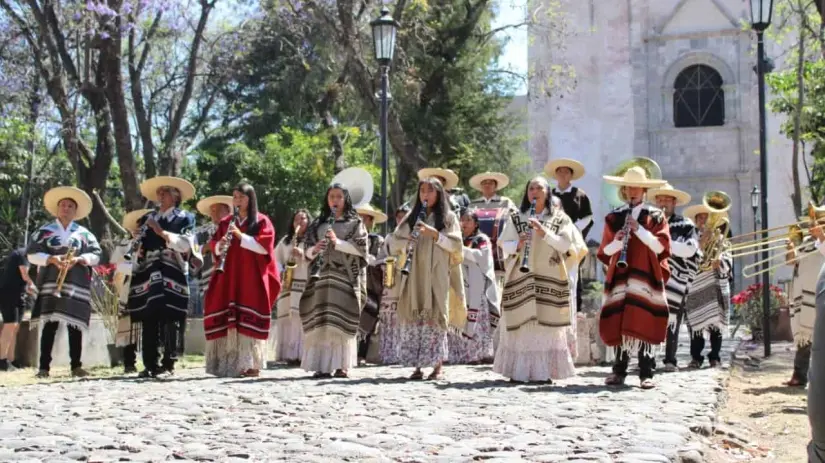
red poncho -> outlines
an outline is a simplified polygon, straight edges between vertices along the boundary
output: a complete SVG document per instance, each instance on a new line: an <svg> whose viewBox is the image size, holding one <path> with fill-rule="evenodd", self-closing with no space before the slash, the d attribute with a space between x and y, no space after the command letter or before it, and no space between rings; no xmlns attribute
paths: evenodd
<svg viewBox="0 0 825 463"><path fill-rule="evenodd" d="M621 251L607 257L603 249L614 240L614 236L623 228L625 217L624 211L631 213L627 208L612 212L606 216L602 240L598 253L599 260L608 266L605 283L604 296L599 325L600 335L607 346L631 346L635 343L659 344L665 341L669 312L664 289L664 285L670 274L668 259L670 252L669 226L662 212L649 206L644 206L638 218L638 223L653 234L664 249L658 256L632 232L628 241L627 256L628 267L623 270L616 267Z"/></svg>
<svg viewBox="0 0 825 463"><path fill-rule="evenodd" d="M281 286L279 272L274 252L275 230L269 218L260 212L257 217L260 231L253 238L266 250L267 254L260 254L241 247L240 240L234 237L228 250L222 258L226 260L223 274L214 271L205 296L204 327L207 340L214 340L226 336L229 329L234 328L242 335L261 340L267 339L270 328L271 309L278 296ZM227 232L232 216L228 216L221 221L215 234L209 244L213 254L218 243ZM250 220L246 220L239 228L241 232L246 233L249 227Z"/></svg>

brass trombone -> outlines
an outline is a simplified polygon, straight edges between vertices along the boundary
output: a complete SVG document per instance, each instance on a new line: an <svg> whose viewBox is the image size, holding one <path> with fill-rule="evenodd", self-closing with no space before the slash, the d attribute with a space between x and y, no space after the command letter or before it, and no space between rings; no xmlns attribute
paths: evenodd
<svg viewBox="0 0 825 463"><path fill-rule="evenodd" d="M760 231L756 233L765 233L772 230L787 228L788 232L783 235L764 238L748 244L752 246L766 246L781 240L783 244L747 252L737 253L736 258L764 251L775 251L780 250L781 254L759 260L744 267L741 274L747 278L771 271L782 266L796 263L819 251L815 249L801 253L790 259L787 259L787 254L802 246L806 237L810 235L810 228L823 225L825 218L825 207L818 208L810 201L808 208L808 219L780 227ZM758 268L777 259L782 257L783 261L751 273L752 269ZM745 249L744 245L738 249Z"/></svg>

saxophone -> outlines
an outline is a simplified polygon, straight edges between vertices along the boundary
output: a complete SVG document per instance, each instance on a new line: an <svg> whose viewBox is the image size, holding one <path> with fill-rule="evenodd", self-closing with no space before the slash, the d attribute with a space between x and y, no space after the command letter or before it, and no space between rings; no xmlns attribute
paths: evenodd
<svg viewBox="0 0 825 463"><path fill-rule="evenodd" d="M522 273L526 273L530 271L529 260L530 255L531 251L531 245L533 233L532 228L528 227L528 236L525 242L521 265L519 269ZM535 218L536 214L536 199L532 199L531 206L529 212L529 218L531 219Z"/></svg>
<svg viewBox="0 0 825 463"><path fill-rule="evenodd" d="M329 251L331 244L326 238L323 239L327 241L327 245L324 249L315 259L313 265L313 271L310 277L311 280L316 280L320 278L321 269L324 264L324 257ZM331 211L330 215L327 221L327 224L330 228L334 225L337 208L333 207Z"/></svg>
<svg viewBox="0 0 825 463"><path fill-rule="evenodd" d="M63 285L67 275L69 269L68 262L69 260L73 259L76 251L76 247L71 246L68 251L63 258L61 262L61 266L60 271L58 275L54 297L61 298L61 294Z"/></svg>
<svg viewBox="0 0 825 463"><path fill-rule="evenodd" d="M297 245L297 240L302 226L298 225L295 228L293 237L291 243L290 255L286 264L286 267L284 279L284 289L289 290L291 289L295 268L297 267L297 263L292 253Z"/></svg>
<svg viewBox="0 0 825 463"><path fill-rule="evenodd" d="M385 260L384 279L384 286L387 288L393 288L395 285L395 280L394 276L396 261L396 257L392 256L388 256Z"/></svg>

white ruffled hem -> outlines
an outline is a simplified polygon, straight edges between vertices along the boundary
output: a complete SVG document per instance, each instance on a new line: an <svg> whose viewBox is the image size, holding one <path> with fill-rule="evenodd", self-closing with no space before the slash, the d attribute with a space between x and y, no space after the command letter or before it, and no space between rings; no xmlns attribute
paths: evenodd
<svg viewBox="0 0 825 463"><path fill-rule="evenodd" d="M304 350L302 355L301 368L306 371L325 373L332 373L336 370L347 370L357 365L357 350L358 344L356 336L347 336L337 331L322 329L306 333L304 341Z"/></svg>
<svg viewBox="0 0 825 463"><path fill-rule="evenodd" d="M574 376L576 372L574 363L568 343L568 330L564 328L554 328L541 326L531 322L514 331L502 330L501 336L493 367L493 371L516 381L536 381L559 380Z"/></svg>
<svg viewBox="0 0 825 463"><path fill-rule="evenodd" d="M280 318L276 321L276 328L275 333L276 339L274 343L275 351L275 361L289 361L300 360L302 356L303 342L303 330L301 321L299 317L293 315L288 317Z"/></svg>
<svg viewBox="0 0 825 463"><path fill-rule="evenodd" d="M205 363L206 373L221 377L237 377L248 369L258 370L263 369L266 352L267 341L252 338L238 334L236 329L230 329L225 337L206 342Z"/></svg>

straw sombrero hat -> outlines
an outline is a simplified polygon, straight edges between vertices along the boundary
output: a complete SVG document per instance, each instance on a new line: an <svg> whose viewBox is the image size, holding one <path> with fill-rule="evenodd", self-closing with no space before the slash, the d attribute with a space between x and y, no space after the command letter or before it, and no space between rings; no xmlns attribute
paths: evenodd
<svg viewBox="0 0 825 463"><path fill-rule="evenodd" d="M196 204L196 208L201 214L205 216L209 216L211 211L210 210L211 206L215 204L226 204L231 211L233 207L233 197L226 195L215 195L202 199Z"/></svg>
<svg viewBox="0 0 825 463"><path fill-rule="evenodd" d="M87 217L91 212L93 205L92 201L88 194L75 187L62 186L49 189L44 196L44 207L52 216L57 217L59 209L58 205L61 200L66 199L72 199L77 205L77 211L74 220L78 221Z"/></svg>
<svg viewBox="0 0 825 463"><path fill-rule="evenodd" d="M482 191L481 183L486 180L494 180L496 183L496 191L502 190L508 186L509 182L509 177L503 173L495 172L486 172L472 176L469 181L471 187L477 190Z"/></svg>
<svg viewBox="0 0 825 463"><path fill-rule="evenodd" d="M370 204L366 204L366 205L356 208L357 213L372 216L374 219L375 224L381 224L387 221L388 217L386 214L374 208Z"/></svg>
<svg viewBox="0 0 825 463"><path fill-rule="evenodd" d="M621 186L625 186L647 188L654 188L664 186L667 182L664 180L660 180L648 179L646 171L641 167L635 166L628 169L622 177L606 175L602 177L607 183Z"/></svg>
<svg viewBox="0 0 825 463"><path fill-rule="evenodd" d="M165 186L176 188L181 194L181 202L191 199L195 194L195 187L189 182L180 178L169 176L156 176L148 179L141 183L140 188L142 195L151 201L156 202L157 198L156 192L158 188Z"/></svg>
<svg viewBox="0 0 825 463"><path fill-rule="evenodd" d="M132 232L136 232L139 228L138 224L139 220L147 214L153 211L152 209L137 209L139 210L132 211L125 214L122 220L122 225L127 231Z"/></svg>
<svg viewBox="0 0 825 463"><path fill-rule="evenodd" d="M432 177L440 177L445 179L444 190L450 190L456 187L459 182L459 178L457 174L450 169L434 168L424 168L418 171L418 177L420 181Z"/></svg>
<svg viewBox="0 0 825 463"><path fill-rule="evenodd" d="M695 204L687 207L683 210L682 215L695 223L697 215L702 214L709 214L713 212L702 204ZM727 212L722 213L725 218L729 217Z"/></svg>
<svg viewBox="0 0 825 463"><path fill-rule="evenodd" d="M667 182L664 186L651 190L648 194L649 197L654 199L658 196L668 196L672 197L676 199L676 206L681 206L689 203L692 197L686 192L676 189Z"/></svg>
<svg viewBox="0 0 825 463"><path fill-rule="evenodd" d="M585 173L585 169L583 164L573 159L565 158L560 158L548 161L544 168L545 173L551 178L555 178L555 173L558 168L563 167L569 168L572 172L571 180L579 180Z"/></svg>

